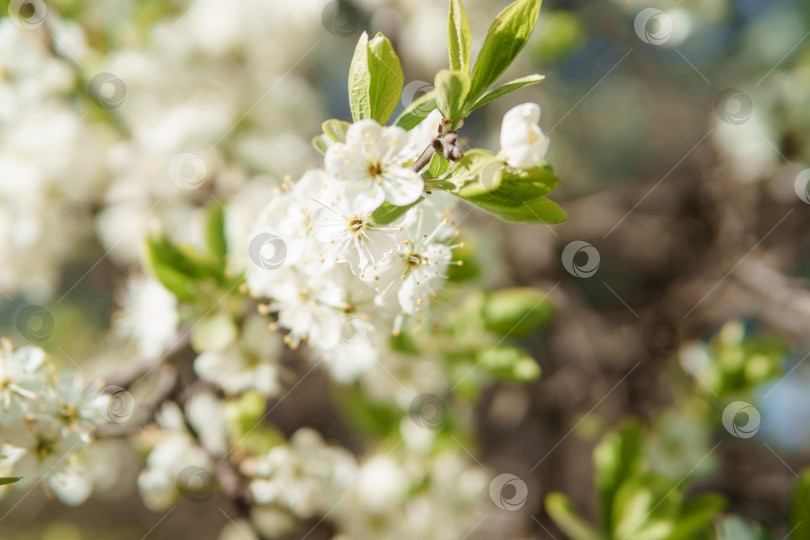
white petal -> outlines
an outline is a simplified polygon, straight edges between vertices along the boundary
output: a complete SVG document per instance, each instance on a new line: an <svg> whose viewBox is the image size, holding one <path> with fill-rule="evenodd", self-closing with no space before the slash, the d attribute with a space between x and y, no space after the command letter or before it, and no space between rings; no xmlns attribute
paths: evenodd
<svg viewBox="0 0 810 540"><path fill-rule="evenodd" d="M404 206L414 202L422 195L424 188L424 181L415 171L405 168L393 168L386 171L383 178L382 188L385 193L385 199L392 204L399 206Z"/></svg>

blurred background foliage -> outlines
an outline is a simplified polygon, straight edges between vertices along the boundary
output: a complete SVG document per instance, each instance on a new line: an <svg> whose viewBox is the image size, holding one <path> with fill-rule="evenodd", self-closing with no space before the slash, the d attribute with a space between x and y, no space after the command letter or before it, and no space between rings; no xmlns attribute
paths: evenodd
<svg viewBox="0 0 810 540"><path fill-rule="evenodd" d="M507 344L499 341L510 323L494 295L459 298L431 331L410 336L446 356L499 346L487 369L504 381L486 388L460 374L453 416L468 419L470 446L492 470L513 472L530 484L529 502L517 513L492 509L468 538L573 538L577 540L664 538L810 538L810 480L803 470L810 465L810 374L805 363L810 324L808 208L794 191L795 176L810 165L810 6L804 1L707 0L578 2L546 0L530 44L511 71L546 75L543 83L517 92L473 116L461 132L470 143L497 146L497 129L507 107L530 100L541 104L543 130L552 137L549 157L561 179L557 198L569 213L569 222L556 228L503 224L476 211L465 221L465 265L454 278L494 288L524 287L551 292L524 333ZM218 33L200 34L199 64L188 69L188 84L228 87L227 74L244 71L269 86L277 73L292 70L308 103L297 105L296 88L276 106L294 109L284 117L273 117L273 109L254 111L235 131L267 130L308 143L324 118L350 118L345 82L352 50L361 29L386 32L400 53L407 81L430 81L435 70L444 67L445 9L443 2L362 0L341 5L351 18L340 23L322 14L328 3L311 1L275 48L314 49L303 61L280 64L275 50L216 43ZM106 261L73 291L67 291L106 248L95 241L69 246L56 288L68 300L42 304L60 322L43 346L69 368L71 358L89 358L106 337L105 321L127 267ZM14 539L79 540L140 537L154 517L123 487L71 510L34 494L1 524ZM96 57L118 49L149 50L194 3L155 0L95 2L51 0L47 8L80 25ZM279 429L306 423L336 438L351 424L369 437L384 438L397 429L398 415L344 387L337 411L325 411L324 378L315 377L296 398L278 408ZM253 174L297 175L316 162L316 153L297 144L290 159L270 164L235 144L226 151L241 152ZM182 515L154 532L153 538L186 537L224 519L199 505L183 503ZM600 251L599 271L590 279L569 275L559 261L562 248L573 240L586 240ZM661 47L644 42L634 30L636 15L649 6L668 11L674 24L671 37ZM467 7L475 38L506 1L469 0ZM750 415L724 425L724 412L737 401L753 407L758 421L753 435L734 431L749 424ZM87 83L77 78L63 95L91 117L104 114L76 89ZM16 335L14 319L26 300L3 303L3 334ZM251 15L252 2L239 0L221 8ZM271 445L278 435L268 431L248 444ZM642 526L627 530L628 515L648 515ZM725 89L737 89L744 97L730 108ZM86 236L96 216L76 216ZM233 413L249 426L251 422L247 403ZM119 130L121 119L97 118ZM407 335L396 346L408 356ZM293 17L287 7L278 16Z"/></svg>

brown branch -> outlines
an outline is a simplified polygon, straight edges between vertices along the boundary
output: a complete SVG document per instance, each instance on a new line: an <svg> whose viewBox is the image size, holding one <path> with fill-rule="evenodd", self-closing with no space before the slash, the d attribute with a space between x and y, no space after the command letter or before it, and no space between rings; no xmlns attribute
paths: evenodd
<svg viewBox="0 0 810 540"><path fill-rule="evenodd" d="M458 138L457 132L452 131L433 139L430 146L428 146L422 154L411 167L412 171L418 172L428 165L432 158L434 153L441 152L444 157L451 161L457 161L463 157L463 151L456 145Z"/></svg>

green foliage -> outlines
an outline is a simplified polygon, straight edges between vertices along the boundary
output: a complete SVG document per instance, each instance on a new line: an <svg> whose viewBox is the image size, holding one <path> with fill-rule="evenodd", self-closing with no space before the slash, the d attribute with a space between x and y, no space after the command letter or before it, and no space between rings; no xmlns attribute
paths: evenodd
<svg viewBox="0 0 810 540"><path fill-rule="evenodd" d="M228 429L229 439L235 444L233 448L251 455L260 455L265 454L274 447L284 443L285 439L283 434L263 420L265 419L267 407L267 399L256 391L247 391L236 398L228 400L225 404L226 425Z"/></svg>
<svg viewBox="0 0 810 540"><path fill-rule="evenodd" d="M477 366L496 379L518 382L529 382L539 379L541 372L540 367L532 356L523 349L518 347L505 345L497 345L487 350L481 349L477 351Z"/></svg>
<svg viewBox="0 0 810 540"><path fill-rule="evenodd" d="M220 204L215 202L209 209L206 221L206 243L209 251L212 256L219 265L220 269L224 270L226 264L227 248L227 241L225 233L225 213L224 209Z"/></svg>
<svg viewBox="0 0 810 540"><path fill-rule="evenodd" d="M380 225L384 225L392 222L403 215L407 210L419 203L422 199L421 198L416 201L406 206L396 206L389 203L385 202L376 210L372 214L372 218L375 224Z"/></svg>
<svg viewBox="0 0 810 540"><path fill-rule="evenodd" d="M605 529L612 529L612 515L616 493L623 482L638 472L640 464L642 440L638 426L632 422L628 422L613 433L605 437L596 447L594 451L594 461L596 472L596 484L600 516Z"/></svg>
<svg viewBox="0 0 810 540"><path fill-rule="evenodd" d="M449 53L450 69L468 74L470 67L472 37L466 13L461 0L451 0L449 11L447 36L448 34L448 49Z"/></svg>
<svg viewBox="0 0 810 540"><path fill-rule="evenodd" d="M390 435L398 430L402 413L394 407L374 402L367 398L365 394L355 388L348 387L337 390L336 402L341 414L346 418L357 428L368 435L382 438Z"/></svg>
<svg viewBox="0 0 810 540"><path fill-rule="evenodd" d="M594 451L597 493L601 526L597 530L581 518L562 494L550 494L546 500L546 509L557 525L572 538L586 540L684 540L713 538L713 521L725 505L724 497L713 493L702 494L689 499L685 496L688 477L674 479L663 475L651 472L643 458L644 441L639 427L630 421L603 438Z"/></svg>
<svg viewBox="0 0 810 540"><path fill-rule="evenodd" d="M325 134L321 134L312 138L311 142L313 147L321 154L325 154L327 150L332 142L330 138Z"/></svg>
<svg viewBox="0 0 810 540"><path fill-rule="evenodd" d="M539 83L546 77L544 76L535 74L520 78L509 82L488 91L471 106L466 110L467 114L478 108L521 88Z"/></svg>
<svg viewBox="0 0 810 540"><path fill-rule="evenodd" d="M0 486L8 485L13 484L21 480L23 478L21 477L0 477Z"/></svg>
<svg viewBox="0 0 810 540"><path fill-rule="evenodd" d="M490 27L486 39L473 68L469 96L470 101L476 101L505 71L511 64L526 43L537 21L541 0L517 0L502 11Z"/></svg>
<svg viewBox="0 0 810 540"><path fill-rule="evenodd" d="M782 364L787 351L784 343L777 337L761 333L747 334L742 324L735 321L726 324L707 347L693 350L685 356L690 371L702 382L701 387L708 392L723 395L747 392L782 373Z"/></svg>
<svg viewBox="0 0 810 540"><path fill-rule="evenodd" d="M450 166L450 161L443 156L442 154L437 152L433 154L429 163L426 171L424 174L426 178L433 179L438 178L449 170Z"/></svg>
<svg viewBox="0 0 810 540"><path fill-rule="evenodd" d="M241 282L242 276L232 277L226 273L226 261L227 243L225 237L224 210L217 204L209 212L206 222L206 241L208 252L202 253L192 247L175 245L169 238L161 234L152 234L146 238L146 253L147 265L159 282L179 299L191 303L196 303L207 297L206 291L218 290L228 292Z"/></svg>
<svg viewBox="0 0 810 540"><path fill-rule="evenodd" d="M446 178L457 187L451 192L505 221L511 222L557 224L567 220L567 214L555 203L542 196L555 189L559 180L554 174L553 169L547 162L530 170L520 170L509 167L495 155L483 150L473 150L466 153Z"/></svg>
<svg viewBox="0 0 810 540"><path fill-rule="evenodd" d="M427 92L415 100L409 105L405 109L395 121L394 125L407 130L413 129L433 111L437 106L435 89L434 91Z"/></svg>
<svg viewBox="0 0 810 540"><path fill-rule="evenodd" d="M466 73L446 70L442 70L435 76L435 82L437 105L444 118L451 121L453 125L464 116L464 107L470 87L470 78Z"/></svg>
<svg viewBox="0 0 810 540"><path fill-rule="evenodd" d="M543 292L532 288L509 288L488 294L482 310L484 323L487 330L494 333L506 336L519 337L533 333L553 320L555 312L553 305Z"/></svg>
<svg viewBox="0 0 810 540"><path fill-rule="evenodd" d="M790 522L793 529L793 539L810 538L810 468L802 473L796 483L791 503L790 514Z"/></svg>
<svg viewBox="0 0 810 540"><path fill-rule="evenodd" d="M345 142L346 138L346 133L351 124L348 122L335 119L331 119L323 122L322 127L324 133L330 139L335 142Z"/></svg>
<svg viewBox="0 0 810 540"><path fill-rule="evenodd" d="M349 76L349 91L350 105L354 121L370 118L382 124L388 120L396 107L402 91L404 76L400 62L389 40L379 32L370 42L365 31L359 39L351 64Z"/></svg>

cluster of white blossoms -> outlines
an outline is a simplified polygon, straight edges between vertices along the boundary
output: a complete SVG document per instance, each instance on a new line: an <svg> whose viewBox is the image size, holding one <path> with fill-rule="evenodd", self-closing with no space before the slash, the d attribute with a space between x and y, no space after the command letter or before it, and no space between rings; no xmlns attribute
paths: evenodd
<svg viewBox="0 0 810 540"><path fill-rule="evenodd" d="M454 198L444 193L424 194L424 180L409 166L427 146L421 133L438 133L438 117L431 114L413 134L397 127L384 127L369 119L349 126L345 143L335 143L326 151L325 170L309 170L297 183L286 182L256 220L249 248L254 263L247 265L247 285L254 296L273 299L264 311L278 314L278 324L290 332L284 339L293 348L305 340L328 358L327 366L338 380L351 380L375 362L386 338L400 330L407 315L419 315L437 295L445 281L457 235L453 220ZM415 204L390 223L377 224L372 215L384 203L401 207Z"/></svg>
<svg viewBox="0 0 810 540"><path fill-rule="evenodd" d="M0 476L22 477L23 484L34 484L42 479L46 488L66 504L75 505L83 503L94 489L94 470L90 454L94 431L99 425L126 421L133 410L129 394L103 392L100 384L89 380L77 372L60 372L51 364L46 363L45 353L39 348L27 346L14 350L8 340L4 339L0 343Z"/></svg>
<svg viewBox="0 0 810 540"><path fill-rule="evenodd" d="M315 431L303 427L295 433L288 444L275 447L265 455L245 460L242 464L242 472L251 479L250 488L257 504L252 515L260 531L270 537L277 537L289 532L296 522L320 515L339 526L342 534L335 538L378 538L388 540L416 538L453 539L472 527L479 518L476 514L488 482L485 470L470 465L458 456L447 453L430 458L417 452L411 453L393 450L358 461L351 453L340 447L327 445Z"/></svg>

